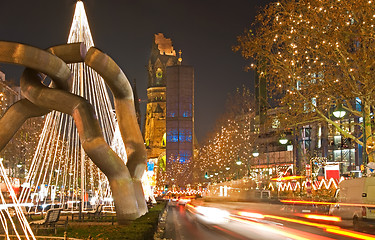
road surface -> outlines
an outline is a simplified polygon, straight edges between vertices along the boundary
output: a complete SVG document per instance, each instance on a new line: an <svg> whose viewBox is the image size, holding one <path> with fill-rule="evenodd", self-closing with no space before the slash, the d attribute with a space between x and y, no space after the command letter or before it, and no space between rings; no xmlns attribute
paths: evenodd
<svg viewBox="0 0 375 240"><path fill-rule="evenodd" d="M294 239L300 240L315 239L323 240L328 239L364 239L375 240L375 235L371 235L371 231L366 233L354 231L350 225L337 222L307 219L305 214L297 213L290 213L288 208L284 205L266 204L262 203L222 202L218 203L208 202L193 202L185 206L174 203L169 203L164 237L167 239L180 240L188 240L213 239L217 240L234 239L252 239L256 240L261 239L283 239L287 240Z"/></svg>

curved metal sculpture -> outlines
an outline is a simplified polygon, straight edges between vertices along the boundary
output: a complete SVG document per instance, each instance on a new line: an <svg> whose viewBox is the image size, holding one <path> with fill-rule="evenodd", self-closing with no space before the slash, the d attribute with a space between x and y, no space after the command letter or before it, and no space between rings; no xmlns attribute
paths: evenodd
<svg viewBox="0 0 375 240"><path fill-rule="evenodd" d="M114 96L115 108L119 125L119 127L126 150L128 160L127 165L133 180L134 188L139 210L141 215L147 212L147 206L144 197L141 180L143 174L146 166L147 157L142 135L137 122L132 89L130 83L121 69L109 56L103 53L95 47L91 47L87 53L85 60L85 63L99 73L110 88Z"/></svg>
<svg viewBox="0 0 375 240"><path fill-rule="evenodd" d="M0 124L6 124L7 128L0 128L0 151L2 150L25 120L29 118L46 114L51 110L56 110L73 116L75 123L77 127L82 145L86 153L108 178L113 195L118 220L120 224L138 217L147 212L147 208L144 197L141 182L141 178L146 166L146 152L141 133L136 118L132 89L125 75L114 61L108 56L95 48L90 48L87 53L83 44L66 44L50 48L47 51L15 42L0 42L0 62L20 64L26 67L21 79L21 90L26 99L21 100L12 105L0 120ZM126 147L128 158L127 164L111 149L105 141L93 108L87 100L69 92L71 73L66 63L84 62L98 72L107 83L114 95L116 112L118 117L119 127ZM49 88L42 83L44 77L41 73L48 75L54 82Z"/></svg>

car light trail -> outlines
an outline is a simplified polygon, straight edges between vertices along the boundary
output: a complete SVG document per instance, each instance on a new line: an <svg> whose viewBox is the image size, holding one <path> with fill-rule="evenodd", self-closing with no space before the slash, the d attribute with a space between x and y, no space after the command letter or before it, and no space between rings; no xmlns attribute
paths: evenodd
<svg viewBox="0 0 375 240"><path fill-rule="evenodd" d="M228 218L230 215L230 213L228 211L224 210L218 208L210 207L197 206L195 209L197 213L198 214L206 221L210 223L212 223L219 224L228 222Z"/></svg>
<svg viewBox="0 0 375 240"><path fill-rule="evenodd" d="M272 215L264 215L266 218L270 218L284 221L296 223L311 226L325 229L326 228L335 228L339 229L341 227L329 225L325 224L321 224L317 223L309 222L302 220L295 219L283 217Z"/></svg>
<svg viewBox="0 0 375 240"><path fill-rule="evenodd" d="M324 224L313 223L305 221L283 217L276 216L272 215L263 215L267 218L271 218L280 220L285 221L302 224L310 226L318 227L319 228L323 228L326 232L333 233L349 237L361 239L370 240L375 240L375 236L373 235L366 234L353 231L346 230L341 228L337 226L328 225Z"/></svg>
<svg viewBox="0 0 375 240"><path fill-rule="evenodd" d="M328 232L337 234L354 238L366 240L375 240L375 236L373 235L372 235L361 233L356 232L342 229L340 229L329 228L325 230Z"/></svg>
<svg viewBox="0 0 375 240"><path fill-rule="evenodd" d="M223 232L225 232L225 233L234 237L237 239L243 240L247 240L247 238L246 238L241 235L227 229L220 227L216 225L213 226L213 227Z"/></svg>
<svg viewBox="0 0 375 240"><path fill-rule="evenodd" d="M279 229L276 227L272 226L268 226L264 224L232 216L229 219L246 224L263 231L268 232L279 235L296 240L308 240L312 239L329 240L333 238L329 238L321 236L320 236L306 232L301 231L283 227Z"/></svg>
<svg viewBox="0 0 375 240"><path fill-rule="evenodd" d="M253 218L263 219L264 217L264 215L262 214L250 212L246 212L240 211L242 212L238 212L238 215L246 217Z"/></svg>
<svg viewBox="0 0 375 240"><path fill-rule="evenodd" d="M333 205L350 206L360 206L371 207L375 207L375 204L362 204L348 203L328 202L310 201L291 200L290 200L279 200L284 203L302 204L307 204L324 205Z"/></svg>
<svg viewBox="0 0 375 240"><path fill-rule="evenodd" d="M277 226L269 226L263 223L258 222L256 219L266 219L264 218L272 219L315 227L322 229L328 233L333 234L341 235L347 237L359 239L370 240L375 240L375 235L367 234L354 231L347 230L337 226L312 222L291 218L284 217L273 215L269 215L252 212L244 211L237 211L237 218L235 214L228 217L226 217L234 221L243 223L248 225L251 227L256 228L262 231L267 231L274 234L297 240L314 239L333 239L327 237L319 236L311 233L298 230L290 228ZM304 217L308 219L321 220L333 222L340 222L342 218L338 217L325 215L311 214L299 214L295 216L299 216ZM197 207L191 204L186 204L192 210L197 210ZM301 202L306 202L311 203L311 201L298 201ZM251 218L254 218L252 221Z"/></svg>
<svg viewBox="0 0 375 240"><path fill-rule="evenodd" d="M329 221L334 222L341 222L341 218L336 216L323 215L309 214L304 214L300 215L300 214L296 216L301 216L305 218L317 220Z"/></svg>

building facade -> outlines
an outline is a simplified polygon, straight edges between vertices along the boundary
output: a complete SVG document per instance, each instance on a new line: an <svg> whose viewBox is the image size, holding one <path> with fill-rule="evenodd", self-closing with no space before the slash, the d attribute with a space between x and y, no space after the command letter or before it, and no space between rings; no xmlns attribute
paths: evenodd
<svg viewBox="0 0 375 240"><path fill-rule="evenodd" d="M167 107L166 136L166 158L167 164L166 169L169 176L169 184L175 184L180 186L184 186L191 182L191 169L194 152L194 145L193 147L194 138L194 68L190 66L176 65L167 68L167 100L166 109Z"/></svg>
<svg viewBox="0 0 375 240"><path fill-rule="evenodd" d="M155 171L159 173L157 186L175 185L182 186L187 185L191 170L189 166L193 158L194 126L194 67L181 65L182 60L181 55L177 58L171 39L165 38L162 32L154 35L150 59L147 67L148 73L147 104L144 124L144 135L149 165L156 166Z"/></svg>
<svg viewBox="0 0 375 240"><path fill-rule="evenodd" d="M154 35L150 58L147 66L148 74L147 103L144 130L144 136L147 152L148 159L161 159L165 153L166 141L165 137L166 133L166 71L167 67L177 65L177 58L176 53L173 47L171 39L165 38L162 32Z"/></svg>
<svg viewBox="0 0 375 240"><path fill-rule="evenodd" d="M35 117L27 120L17 132L6 146L0 153L0 158L3 158L3 160L8 176L15 178L22 178L26 175L28 167L33 157L38 141L44 119L43 117ZM21 99L20 86L14 86L10 81L6 81L5 74L0 71L0 119L8 108L17 101Z"/></svg>
<svg viewBox="0 0 375 240"><path fill-rule="evenodd" d="M12 87L10 83L6 81L4 73L0 71L0 115L1 117L4 113L12 104L20 99L20 88L18 87Z"/></svg>
<svg viewBox="0 0 375 240"><path fill-rule="evenodd" d="M326 166L330 167L337 166L338 171L336 177L345 176L343 177L359 176L360 166L362 163L362 147L350 139L343 136L336 127L329 123L321 121L317 121L296 126L292 129L286 129L281 133L271 126L265 127L261 124L257 115L258 124L255 129L260 129L257 141L257 147L260 154L259 157L253 159L252 165L274 176L278 175L277 168L289 167L294 170L289 174L306 175L306 169L312 169L314 177L321 178L329 177L325 170ZM358 126L361 120L349 117L342 119L333 119L341 128L353 135L359 135L360 133ZM275 113L276 109L268 109L266 115L268 119L272 119L276 117ZM287 143L283 144L280 143L280 138L285 138Z"/></svg>

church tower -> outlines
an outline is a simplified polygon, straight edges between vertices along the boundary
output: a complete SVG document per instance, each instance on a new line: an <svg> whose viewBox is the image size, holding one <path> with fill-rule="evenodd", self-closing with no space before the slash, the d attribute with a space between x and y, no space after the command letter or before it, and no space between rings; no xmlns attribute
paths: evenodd
<svg viewBox="0 0 375 240"><path fill-rule="evenodd" d="M166 71L167 67L177 65L178 59L176 55L176 52L173 47L171 39L165 38L162 32L154 35L150 58L147 66L148 74L147 103L145 120L144 135L146 146L148 159L158 159L165 155L166 147Z"/></svg>

